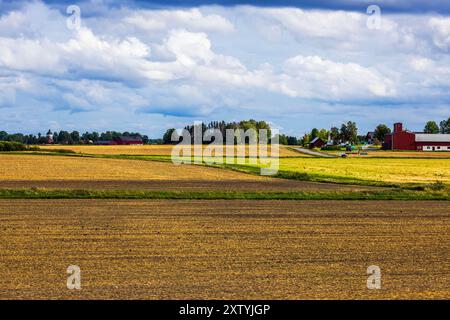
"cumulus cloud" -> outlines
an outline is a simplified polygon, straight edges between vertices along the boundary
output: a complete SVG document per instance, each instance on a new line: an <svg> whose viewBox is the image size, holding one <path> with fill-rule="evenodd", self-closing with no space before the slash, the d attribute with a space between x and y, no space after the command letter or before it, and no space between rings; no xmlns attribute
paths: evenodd
<svg viewBox="0 0 450 320"><path fill-rule="evenodd" d="M448 17L444 18L440 17L434 17L430 19L429 24L433 32L433 40L435 45L439 48L446 51L450 50L450 18Z"/></svg>
<svg viewBox="0 0 450 320"><path fill-rule="evenodd" d="M0 38L0 46L1 50L0 59L0 67L17 70L42 72L43 74L50 73L60 73L66 71L60 61L60 57L57 52L57 46L53 43L45 39L39 40L4 38Z"/></svg>
<svg viewBox="0 0 450 320"><path fill-rule="evenodd" d="M81 4L82 22L80 30L67 30L65 10L38 1L24 3L0 15L0 106L14 106L18 109L31 103L41 103L60 112L92 113L106 111L117 114L127 111L136 114L137 119L143 113L177 116L211 117L220 110L261 112L260 118L273 114L273 104L281 115L283 110L292 114L320 101L328 113L332 105L343 110L343 105L378 104L388 102L397 105L428 103L435 101L443 105L450 100L450 59L447 54L450 44L450 21L448 17L435 15L383 15L381 29L371 30L366 27L367 13L324 10L305 10L297 8L260 8L248 6L228 7L208 7L177 9L143 9L96 5L90 16L82 16L86 8Z"/></svg>
<svg viewBox="0 0 450 320"><path fill-rule="evenodd" d="M233 24L225 18L216 14L205 14L195 7L191 9L179 10L149 10L137 12L125 17L122 21L125 23L147 31L157 31L166 30L169 28L185 28L191 31L209 31L230 32L234 30Z"/></svg>
<svg viewBox="0 0 450 320"><path fill-rule="evenodd" d="M290 76L289 85L296 94L307 98L327 97L336 99L352 97L359 98L375 96L383 97L388 96L393 96L395 92L394 82L383 76L374 69L366 68L355 63L341 63L323 59L317 56L309 56L305 57L300 55L286 60L285 67L286 74ZM299 88L297 92L295 88Z"/></svg>

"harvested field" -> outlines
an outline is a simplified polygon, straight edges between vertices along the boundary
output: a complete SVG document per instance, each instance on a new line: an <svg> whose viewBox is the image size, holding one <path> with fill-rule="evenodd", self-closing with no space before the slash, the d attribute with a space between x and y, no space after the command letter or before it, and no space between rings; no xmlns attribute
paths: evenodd
<svg viewBox="0 0 450 320"><path fill-rule="evenodd" d="M365 298L369 299L386 298L436 298L449 299L450 268L448 250L450 243L450 202L411 202L283 201L148 201L75 200L0 200L0 299L17 298L67 298L180 299L258 299ZM66 267L75 264L81 267L82 288L79 292L66 289ZM382 290L368 290L366 286L366 270L369 265L379 265L382 271Z"/></svg>
<svg viewBox="0 0 450 320"><path fill-rule="evenodd" d="M84 181L101 180L139 181L148 180L166 180L179 181L184 180L188 181L192 180L211 181L217 180L228 181L244 180L257 181L267 180L268 178L220 169L214 168L189 165L178 165L168 162L146 161L119 159L109 159L78 157L56 156L24 155L16 155L0 154L0 174L1 180L38 180L42 181L55 180L80 180Z"/></svg>
<svg viewBox="0 0 450 320"><path fill-rule="evenodd" d="M151 155L170 156L172 151L173 145L137 145L133 146L119 145L108 146L88 145L52 145L48 146L39 146L39 148L46 150L65 149L74 151L78 153L91 154L118 155ZM285 146L279 146L279 156L284 157L293 157L306 156ZM246 151L248 156L248 145ZM268 153L271 150L269 146Z"/></svg>
<svg viewBox="0 0 450 320"><path fill-rule="evenodd" d="M242 173L223 169L190 165L176 165L169 162L148 161L117 159L58 156L23 155L0 154L0 188L33 188L81 189L132 190L221 190L225 191L242 190L269 191L316 190L367 190L369 187L310 182L280 179Z"/></svg>

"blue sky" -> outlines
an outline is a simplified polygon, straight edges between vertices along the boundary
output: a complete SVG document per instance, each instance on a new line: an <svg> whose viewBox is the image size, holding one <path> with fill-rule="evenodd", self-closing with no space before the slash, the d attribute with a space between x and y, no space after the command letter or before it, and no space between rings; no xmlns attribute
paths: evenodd
<svg viewBox="0 0 450 320"><path fill-rule="evenodd" d="M339 126L343 122L354 119L362 133L372 129L379 123L405 122L406 128L420 131L427 120L439 121L450 116L450 1L389 0L287 1L128 1L101 0L83 1L0 1L0 131L35 133L48 130L101 130L139 131L158 138L169 127L179 128L194 121L257 119L267 121L287 134L299 136L313 127ZM75 3L81 10L80 28L67 27L66 7ZM377 4L382 11L379 21L367 13L367 6Z"/></svg>

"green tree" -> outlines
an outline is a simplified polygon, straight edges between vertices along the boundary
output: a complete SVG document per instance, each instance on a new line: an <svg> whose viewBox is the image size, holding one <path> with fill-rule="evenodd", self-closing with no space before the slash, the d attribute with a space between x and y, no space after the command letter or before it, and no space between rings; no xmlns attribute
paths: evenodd
<svg viewBox="0 0 450 320"><path fill-rule="evenodd" d="M7 141L8 137L8 133L4 131L0 131L0 141Z"/></svg>
<svg viewBox="0 0 450 320"><path fill-rule="evenodd" d="M99 133L94 131L93 133L92 131L92 141L95 142L99 141L100 137Z"/></svg>
<svg viewBox="0 0 450 320"><path fill-rule="evenodd" d="M289 136L287 139L287 144L290 145L299 145L299 142L297 138L292 136Z"/></svg>
<svg viewBox="0 0 450 320"><path fill-rule="evenodd" d="M319 130L317 128L313 128L311 131L310 136L310 141L314 139L319 136Z"/></svg>
<svg viewBox="0 0 450 320"><path fill-rule="evenodd" d="M271 128L269 124L264 121L260 121L256 122L256 127L258 131L257 130L258 137L259 139L259 132L260 128L261 130L263 129L267 130L267 136L269 139L272 135Z"/></svg>
<svg viewBox="0 0 450 320"><path fill-rule="evenodd" d="M355 122L349 121L345 124L342 124L340 133L343 141L347 142L352 143L352 144L357 143L357 127Z"/></svg>
<svg viewBox="0 0 450 320"><path fill-rule="evenodd" d="M318 138L319 136L323 141L327 141L328 139L329 131L325 129L322 128L319 132L318 134Z"/></svg>
<svg viewBox="0 0 450 320"><path fill-rule="evenodd" d="M78 131L73 131L72 133L71 131L70 137L73 143L77 143L76 144L80 142L80 135Z"/></svg>
<svg viewBox="0 0 450 320"><path fill-rule="evenodd" d="M58 137L58 143L63 144L70 144L72 140L70 136L69 132L65 131L60 131Z"/></svg>
<svg viewBox="0 0 450 320"><path fill-rule="evenodd" d="M440 133L445 134L450 134L450 118L446 119L448 120L444 120L440 122Z"/></svg>
<svg viewBox="0 0 450 320"><path fill-rule="evenodd" d="M435 134L439 133L439 127L435 121L428 121L425 126L424 128L424 132L426 133Z"/></svg>
<svg viewBox="0 0 450 320"><path fill-rule="evenodd" d="M389 133L391 133L391 129L387 126L384 124L379 124L375 129L374 134L374 138L378 140L379 141L384 141L384 136Z"/></svg>
<svg viewBox="0 0 450 320"><path fill-rule="evenodd" d="M53 138L54 144L58 144L59 142L59 135L57 131L56 130L53 134Z"/></svg>
<svg viewBox="0 0 450 320"><path fill-rule="evenodd" d="M175 133L176 129L174 128L170 128L164 133L163 138L163 143L166 144L173 144L177 142L172 141L171 138L174 131Z"/></svg>
<svg viewBox="0 0 450 320"><path fill-rule="evenodd" d="M333 139L333 144L336 145L338 144L340 140L340 136L339 129L336 127L332 127L330 130L330 134L332 141Z"/></svg>
<svg viewBox="0 0 450 320"><path fill-rule="evenodd" d="M302 141L301 141L303 146L308 146L309 142L312 140L310 134L305 133L303 137L302 136Z"/></svg>
<svg viewBox="0 0 450 320"><path fill-rule="evenodd" d="M287 145L288 143L288 137L286 135L282 134L281 135L279 134L275 135L278 136L280 146L281 145Z"/></svg>

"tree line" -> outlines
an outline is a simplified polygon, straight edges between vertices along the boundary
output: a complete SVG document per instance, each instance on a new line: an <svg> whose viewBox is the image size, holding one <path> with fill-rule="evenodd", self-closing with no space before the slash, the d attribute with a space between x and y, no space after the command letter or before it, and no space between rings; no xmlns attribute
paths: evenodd
<svg viewBox="0 0 450 320"><path fill-rule="evenodd" d="M58 144L82 144L95 143L99 141L112 141L122 136L139 137L142 139L144 144L150 143L156 141L149 139L147 135L142 135L137 132L126 132L108 131L100 133L96 132L86 132L81 134L77 131L73 131L71 132L62 130L62 131L50 133L50 130L45 136L39 133L37 135L29 134L28 135L20 133L9 134L4 131L0 131L0 141L19 142L25 144L46 144L48 141L47 134L51 134L53 138L53 143Z"/></svg>
<svg viewBox="0 0 450 320"><path fill-rule="evenodd" d="M313 128L310 133L305 133L302 137L298 138L293 136L289 136L282 134L279 137L280 144L287 145L302 145L306 146L312 141L316 138L319 138L326 142L330 140L334 146L342 143L346 143L355 144L365 139L365 136L358 136L358 129L356 123L352 121L347 121L349 122L344 123L339 127L332 127L328 130L323 128L321 129Z"/></svg>
<svg viewBox="0 0 450 320"><path fill-rule="evenodd" d="M450 134L450 118L446 119L448 120L442 120L439 124L439 125L434 121L428 121L425 126L423 131L426 133L430 133L435 134L439 133L446 134Z"/></svg>
<svg viewBox="0 0 450 320"><path fill-rule="evenodd" d="M208 130L215 129L219 130L223 139L222 143L225 143L227 129L234 129L232 130L242 129L245 131L249 129L254 129L257 135L257 140L259 140L259 130L263 129L267 130L267 135L270 140L271 134L271 127L267 122L263 121L257 121L253 119L245 120L238 122L213 121L207 124L202 123L197 125L199 130L201 126L202 137ZM174 132L176 133L175 137L177 137L177 132L175 128L169 128L164 134L162 140L164 144L176 144L179 140L172 141L172 136ZM191 138L191 143L195 142L194 141L194 135L195 125L188 125L183 128L190 134ZM205 141L204 143L216 142L213 137L210 141Z"/></svg>
<svg viewBox="0 0 450 320"><path fill-rule="evenodd" d="M305 133L302 137L298 137L281 134L278 135L279 143L285 145L302 145L306 146L317 137L321 138L324 141L329 141L334 145L338 145L343 143L354 144L360 144L367 140L365 135L358 135L358 129L356 123L352 121L348 121L339 127L332 127L329 129L323 129L313 128L310 133ZM111 141L123 136L141 137L144 144L174 144L178 142L171 140L172 134L177 129L171 128L166 131L161 139L150 139L147 135L143 135L137 132L128 132L108 131L100 133L96 132L86 132L81 134L77 131L70 132L62 130L58 132L53 132L53 143L58 144L82 144L95 143L99 141ZM265 121L258 121L252 119L236 122L212 121L207 124L201 124L201 130L203 135L208 129L218 129L225 140L227 129L242 129L245 131L249 129L254 129L258 135L260 129L266 129L269 137L271 137L271 126ZM31 145L44 144L48 142L47 136L40 133L36 135L19 133L9 134L4 131L0 131L0 141L18 142ZM435 121L427 121L422 132L434 134L440 133L445 134L450 134L450 118L439 122L439 124ZM380 124L374 129L373 139L375 144L382 144L385 134L391 133L391 128L384 124ZM184 127L190 133L193 143L194 129L194 125Z"/></svg>

